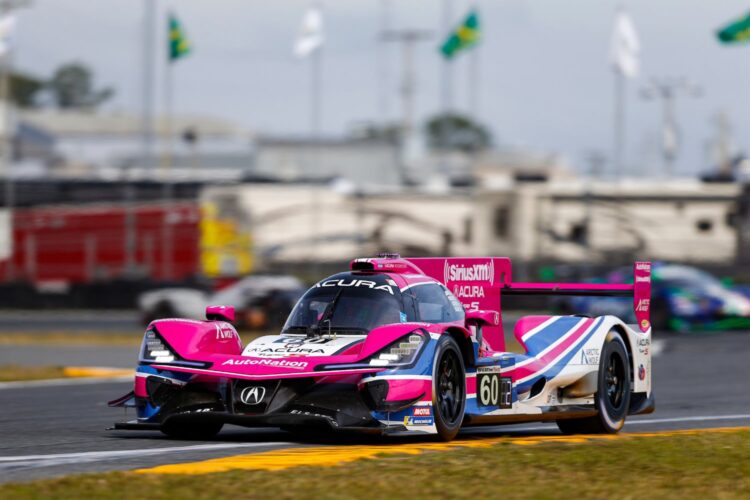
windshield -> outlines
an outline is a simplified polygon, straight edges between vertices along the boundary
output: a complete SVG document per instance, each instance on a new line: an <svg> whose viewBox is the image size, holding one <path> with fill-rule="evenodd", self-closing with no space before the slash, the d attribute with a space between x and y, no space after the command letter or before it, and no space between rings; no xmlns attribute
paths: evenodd
<svg viewBox="0 0 750 500"><path fill-rule="evenodd" d="M405 321L406 316L403 312L400 301L392 292L396 287L381 286L370 288L366 286L348 286L345 280L328 280L322 284L334 282L334 285L343 283L345 286L321 286L310 289L295 306L284 327L284 332L309 331L315 329L328 330L330 320L330 329L339 331L346 330L350 333L366 333L379 326ZM391 288L390 292L384 289Z"/></svg>

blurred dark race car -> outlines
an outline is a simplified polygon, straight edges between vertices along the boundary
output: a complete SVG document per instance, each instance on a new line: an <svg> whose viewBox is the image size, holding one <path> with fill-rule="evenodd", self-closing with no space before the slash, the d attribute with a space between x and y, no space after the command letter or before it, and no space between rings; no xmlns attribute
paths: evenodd
<svg viewBox="0 0 750 500"><path fill-rule="evenodd" d="M198 320L202 319L206 306L213 303L225 304L235 308L238 326L253 329L275 328L281 326L297 301L306 290L301 282L296 277L285 275L250 275L214 293L188 288L167 288L149 291L139 295L138 304L143 323L147 324L158 319L178 317Z"/></svg>
<svg viewBox="0 0 750 500"><path fill-rule="evenodd" d="M705 271L691 266L663 263L654 263L652 273L651 321L654 331L722 330L750 328L750 289L730 286ZM612 314L627 319L633 316L631 304L621 299L610 297L564 297L555 304L561 312L569 311L584 312L590 315ZM607 282L611 280L620 280L627 281L630 277L630 269L621 268L612 272L602 279L591 280L595 282Z"/></svg>

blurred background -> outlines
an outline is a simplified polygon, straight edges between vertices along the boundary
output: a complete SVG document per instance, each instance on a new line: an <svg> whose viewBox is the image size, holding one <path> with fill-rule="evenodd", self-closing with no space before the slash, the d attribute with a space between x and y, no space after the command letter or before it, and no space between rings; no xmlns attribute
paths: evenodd
<svg viewBox="0 0 750 500"><path fill-rule="evenodd" d="M144 320L176 315L200 317L208 302L236 305L242 327L264 329L278 326L305 287L358 257L385 251L411 255L495 255L512 257L516 280L628 280L633 260L655 260L654 325L660 331L747 329L750 307L746 283L750 281L750 112L750 45L750 4L736 0L662 0L656 8L650 1L462 0L279 0L271 2L240 0L8 0L0 2L0 289L0 328L6 331L137 330ZM573 299L549 304L510 302L505 308L553 307L570 313L629 312L628 303L615 300Z"/></svg>

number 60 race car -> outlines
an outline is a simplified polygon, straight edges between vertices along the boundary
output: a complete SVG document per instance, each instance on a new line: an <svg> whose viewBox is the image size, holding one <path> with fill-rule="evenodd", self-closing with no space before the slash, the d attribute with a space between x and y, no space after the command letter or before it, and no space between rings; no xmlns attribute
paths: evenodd
<svg viewBox="0 0 750 500"><path fill-rule="evenodd" d="M322 428L384 434L423 433L449 440L464 426L555 420L563 433L615 433L623 427L627 415L653 412L651 376L649 304L651 263L635 262L633 284L559 284L514 282L509 258L401 258L393 253L378 257L353 260L350 269L316 283L297 303L279 335L259 337L244 347L232 324L233 309L220 306L207 307L207 320L159 319L147 326L136 372L134 390L109 405L135 407L138 419L116 424L115 429L154 429L177 438L207 438L217 434L225 423L250 427L271 426L306 432ZM525 353L506 352L500 313L501 296L513 294L633 295L636 325L629 325L614 316L525 316L515 324L513 333Z"/></svg>

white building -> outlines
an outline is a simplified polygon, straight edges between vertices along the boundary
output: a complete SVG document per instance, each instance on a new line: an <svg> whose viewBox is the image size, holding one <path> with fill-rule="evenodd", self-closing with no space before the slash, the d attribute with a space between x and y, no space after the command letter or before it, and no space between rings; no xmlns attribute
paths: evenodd
<svg viewBox="0 0 750 500"><path fill-rule="evenodd" d="M79 177L120 178L127 167L131 169L130 175L138 179L153 176L154 169L161 174L167 174L162 167L168 163L168 154L173 167L169 173L174 181L187 178L213 180L236 180L249 172L252 164L252 136L249 131L226 120L203 116L175 116L169 121L163 116L155 120L150 157L144 157L144 142L141 117L131 113L76 110L41 109L20 111L18 121L43 131L54 137L56 155L62 160L51 173L63 177Z"/></svg>
<svg viewBox="0 0 750 500"><path fill-rule="evenodd" d="M507 255L525 260L548 260L568 262L607 262L610 258L633 256L641 258L689 262L725 263L736 258L737 230L734 223L740 186L736 184L718 184L687 180L643 180L612 183L597 182L589 185L584 179L547 183L520 183L508 185L503 188L486 189L477 194L476 221L477 226L475 247L495 255Z"/></svg>
<svg viewBox="0 0 750 500"><path fill-rule="evenodd" d="M246 215L250 221L256 255L265 262L344 261L358 255L370 255L384 250L401 252L406 255L501 255L524 261L585 262L604 263L635 258L704 263L724 263L733 261L737 252L737 231L734 225L739 187L733 184L706 184L694 181L599 183L588 185L584 180L561 180L549 182L515 182L509 179L505 185L496 182L491 186L440 194L408 190L363 194L322 184L249 184L233 187L211 187L204 192L203 201L229 207Z"/></svg>

